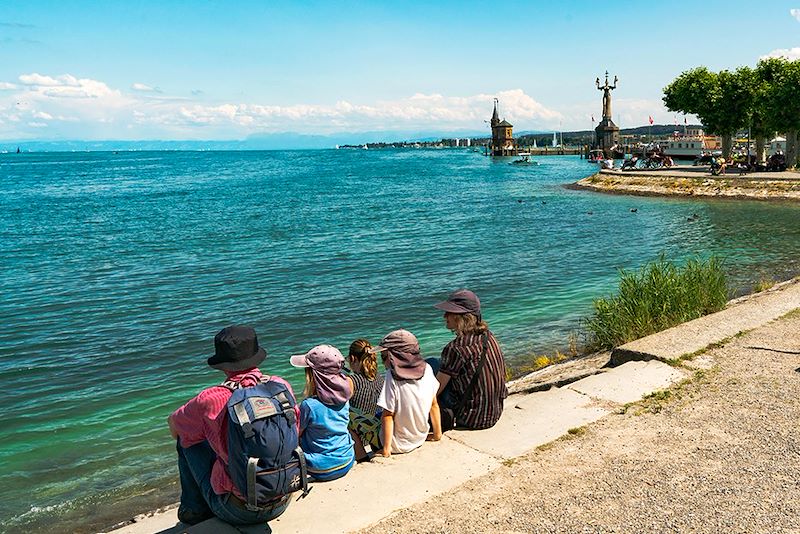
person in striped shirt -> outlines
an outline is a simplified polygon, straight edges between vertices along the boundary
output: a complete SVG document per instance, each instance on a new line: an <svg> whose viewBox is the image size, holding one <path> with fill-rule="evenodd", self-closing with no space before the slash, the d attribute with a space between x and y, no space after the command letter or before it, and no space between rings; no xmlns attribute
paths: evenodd
<svg viewBox="0 0 800 534"><path fill-rule="evenodd" d="M504 400L508 395L506 384L506 368L502 351L497 340L482 317L479 298L471 290L461 289L452 293L445 301L435 304L435 307L443 311L446 326L456 337L443 348L437 371L439 404L453 415L451 423L444 420L447 416L443 416L443 428L454 427L470 429L483 429L492 427L499 419L503 410ZM475 377L474 385L470 391L470 385ZM481 365L485 354L485 363Z"/></svg>

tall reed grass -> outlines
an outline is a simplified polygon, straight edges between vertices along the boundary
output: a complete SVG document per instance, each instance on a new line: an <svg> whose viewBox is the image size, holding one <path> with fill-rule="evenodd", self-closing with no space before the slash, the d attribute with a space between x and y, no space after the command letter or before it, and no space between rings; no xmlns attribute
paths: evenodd
<svg viewBox="0 0 800 534"><path fill-rule="evenodd" d="M669 261L662 255L654 262L647 264L637 271L620 270L619 292L611 297L596 299L593 303L593 315L584 320L589 334L588 345L591 350L609 349L715 311L721 310L727 302L728 290L722 260L716 256L705 260L691 259L682 268Z"/></svg>

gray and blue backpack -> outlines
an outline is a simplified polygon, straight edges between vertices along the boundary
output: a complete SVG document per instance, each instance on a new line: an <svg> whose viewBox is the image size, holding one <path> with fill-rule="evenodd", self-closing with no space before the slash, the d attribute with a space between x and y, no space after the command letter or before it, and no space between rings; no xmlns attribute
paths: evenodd
<svg viewBox="0 0 800 534"><path fill-rule="evenodd" d="M226 406L228 417L228 472L235 486L245 498L248 510L259 511L276 499L302 489L302 498L309 492L305 457L299 446L294 397L284 384L271 380L265 376L254 386L242 387L240 382L226 381L222 385L233 392Z"/></svg>

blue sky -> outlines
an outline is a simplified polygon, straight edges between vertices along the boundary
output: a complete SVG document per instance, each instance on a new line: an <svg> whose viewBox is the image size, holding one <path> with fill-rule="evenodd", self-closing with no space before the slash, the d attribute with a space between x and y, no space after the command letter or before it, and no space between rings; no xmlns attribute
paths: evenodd
<svg viewBox="0 0 800 534"><path fill-rule="evenodd" d="M471 132L484 130L494 97L500 98L501 112L518 130L587 129L600 114L600 95L593 82L607 70L621 79L614 95L614 120L622 127L643 126L651 115L659 123L672 123L676 118L661 105L662 88L684 70L701 65L717 70L753 64L770 53L800 59L800 0L755 3L751 1L591 2L504 2L494 11L490 2L267 2L173 2L163 0L118 2L38 1L0 2L0 139L241 139L253 134L283 132L324 134L367 131L406 131Z"/></svg>

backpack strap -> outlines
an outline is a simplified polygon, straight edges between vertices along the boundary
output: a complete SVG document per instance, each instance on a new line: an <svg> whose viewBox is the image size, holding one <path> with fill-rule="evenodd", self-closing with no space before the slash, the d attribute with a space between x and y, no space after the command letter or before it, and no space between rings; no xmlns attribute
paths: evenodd
<svg viewBox="0 0 800 534"><path fill-rule="evenodd" d="M247 496L248 500L246 504L246 508L251 511L259 511L260 509L257 505L256 474L259 462L259 458L249 457L247 465L246 472Z"/></svg>
<svg viewBox="0 0 800 534"><path fill-rule="evenodd" d="M253 373L246 373L239 381L227 380L224 381L219 385L231 391L244 388L241 383L245 378L249 377L253 379L257 382L264 383L268 382L272 378L271 376L263 375L259 378Z"/></svg>
<svg viewBox="0 0 800 534"><path fill-rule="evenodd" d="M239 421L239 425L241 426L245 438L251 438L254 434L249 416L246 410L243 402L239 402L233 406L235 412Z"/></svg>
<svg viewBox="0 0 800 534"><path fill-rule="evenodd" d="M294 451L298 458L300 467L303 492L302 493L298 500L307 496L311 489L308 484L308 480L306 459L304 453L300 447L298 446Z"/></svg>

